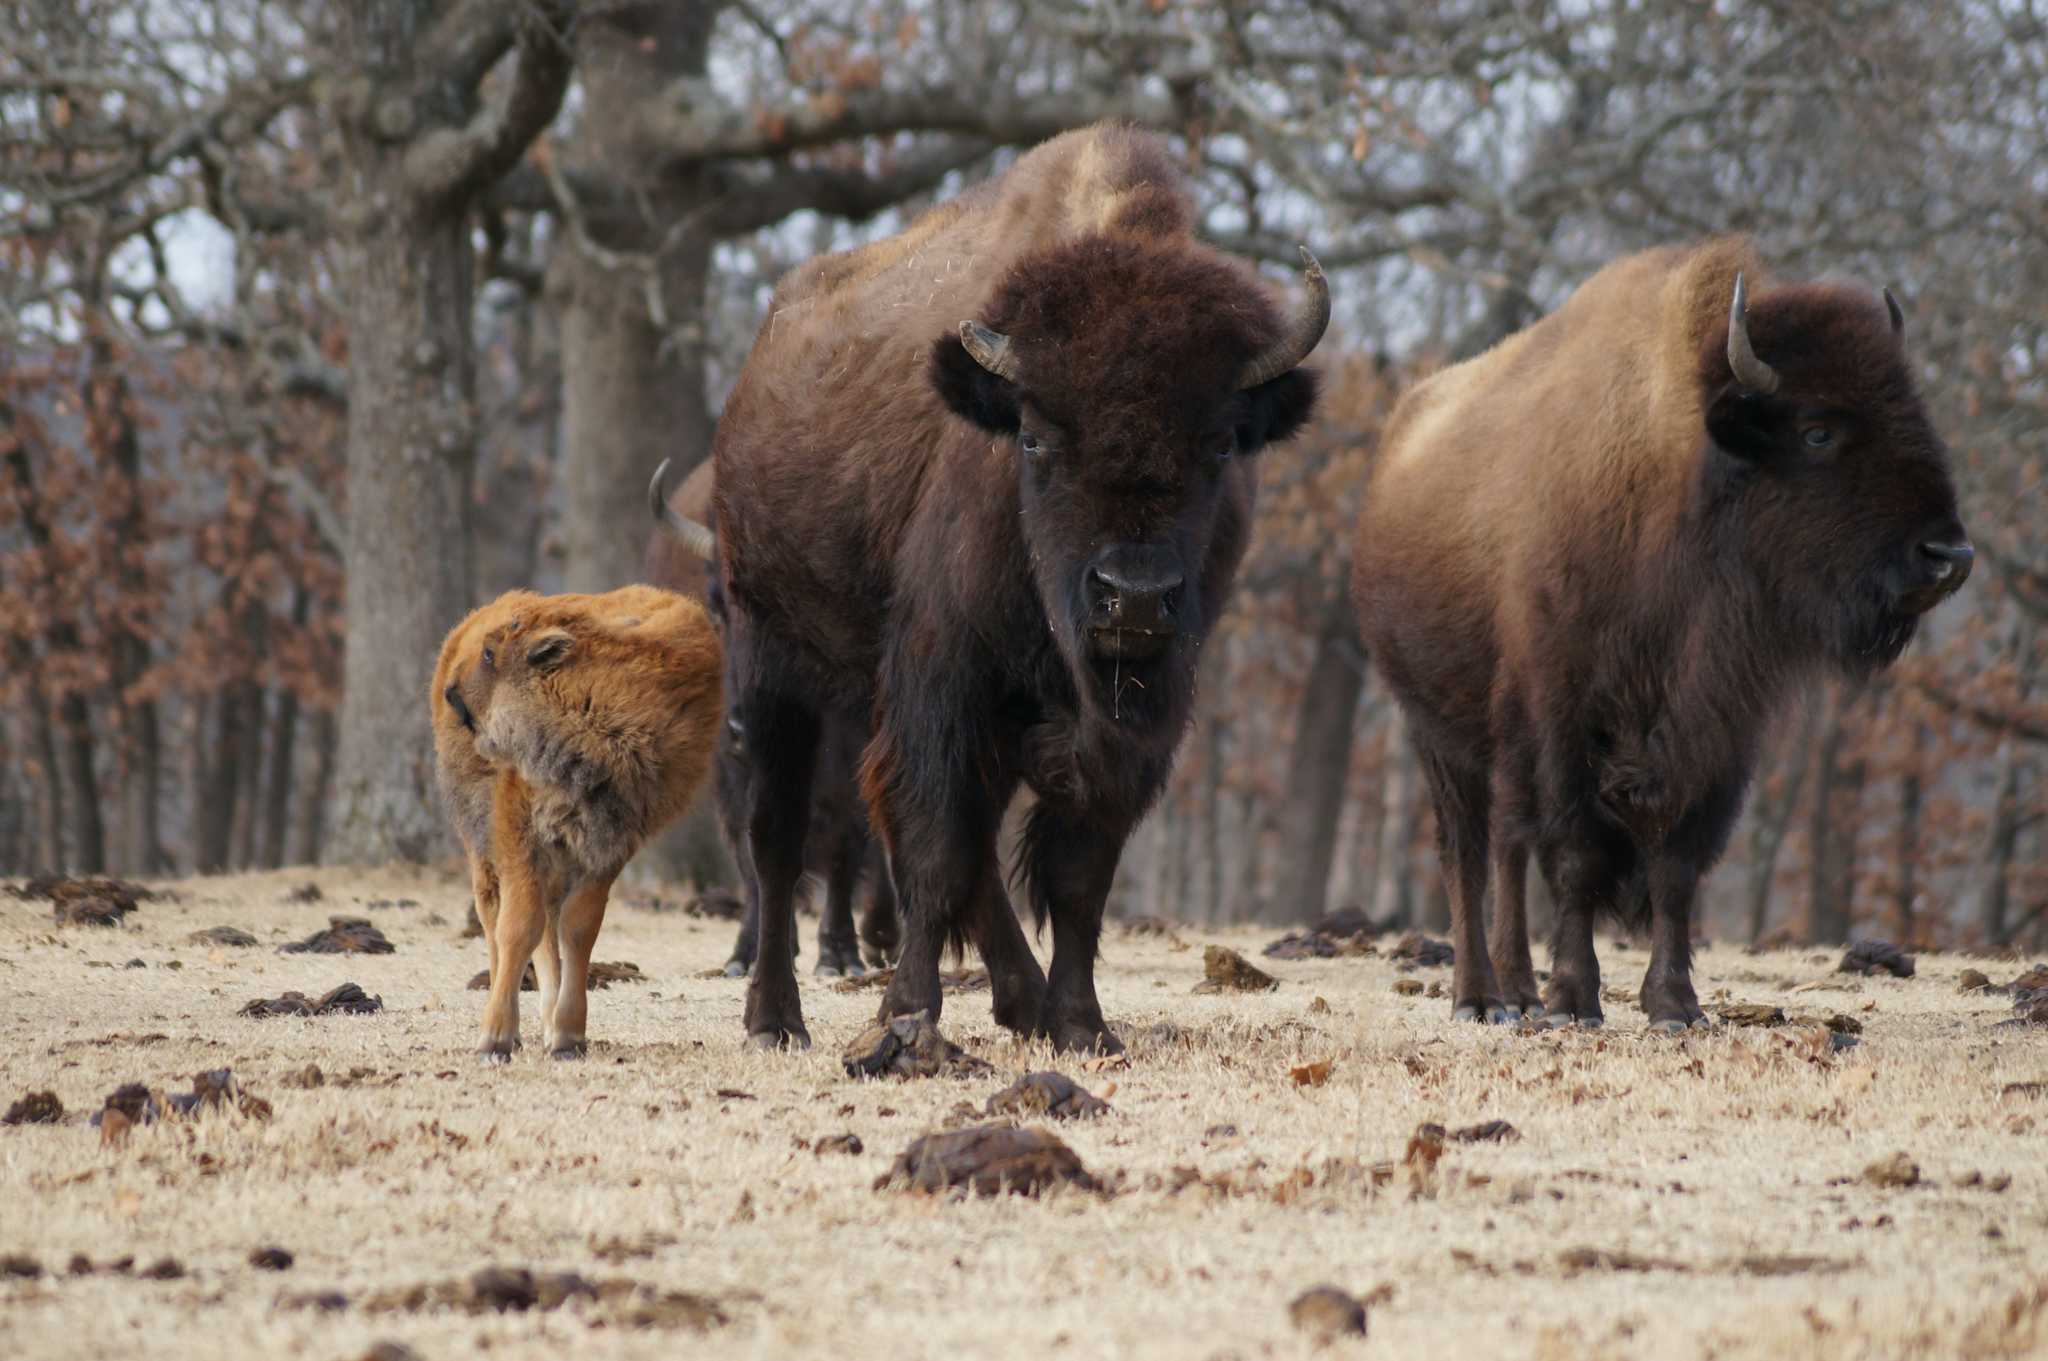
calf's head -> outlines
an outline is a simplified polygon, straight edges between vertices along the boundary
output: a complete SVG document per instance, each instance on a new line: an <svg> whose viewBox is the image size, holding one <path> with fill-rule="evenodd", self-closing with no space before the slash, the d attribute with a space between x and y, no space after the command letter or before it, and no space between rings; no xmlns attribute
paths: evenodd
<svg viewBox="0 0 2048 1361"><path fill-rule="evenodd" d="M1245 545L1253 474L1243 463L1268 442L1291 437L1308 418L1316 393L1315 375L1299 367L1327 327L1330 300L1322 272L1309 257L1306 299L1292 315L1282 315L1245 266L1183 240L1089 236L1028 256L1004 278L980 313L933 346L932 381L952 411L1010 443L1015 459L1014 493L1024 554L1050 631L1085 701L1127 725L1180 717L1196 649L1212 624Z"/></svg>
<svg viewBox="0 0 2048 1361"><path fill-rule="evenodd" d="M1969 574L1975 554L1960 518L1947 447L1932 427L1905 354L1903 315L1893 295L1834 285L1795 286L1765 294L1752 305L1738 276L1725 337L1715 336L1701 356L1711 488L1725 525L1738 527L1776 623L1792 631L1791 641L1850 673L1867 673L1893 662L1911 639L1921 615L1958 589Z"/></svg>

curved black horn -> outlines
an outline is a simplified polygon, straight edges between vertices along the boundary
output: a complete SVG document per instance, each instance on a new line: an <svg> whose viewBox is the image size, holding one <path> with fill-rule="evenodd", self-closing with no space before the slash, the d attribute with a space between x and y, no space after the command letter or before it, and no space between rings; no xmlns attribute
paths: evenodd
<svg viewBox="0 0 2048 1361"><path fill-rule="evenodd" d="M1307 295L1278 340L1266 350L1248 361L1239 374L1236 388L1241 391L1265 383L1298 366L1314 349L1326 331L1331 315L1331 301L1326 275L1315 257L1304 244L1299 248L1305 264L1304 277Z"/></svg>
<svg viewBox="0 0 2048 1361"><path fill-rule="evenodd" d="M1889 287L1884 287L1882 291L1889 315L1892 332L1895 337L1902 338L1905 321L1901 305Z"/></svg>
<svg viewBox="0 0 2048 1361"><path fill-rule="evenodd" d="M655 472L649 484L649 507L657 524L677 538L688 551L708 561L716 557L716 538L712 529L675 511L668 503L666 476L672 460L664 459Z"/></svg>
<svg viewBox="0 0 2048 1361"><path fill-rule="evenodd" d="M1758 357L1749 338L1746 321L1746 284L1742 274L1738 273L1735 283L1730 315L1727 356L1735 379L1744 389L1763 394L1775 393L1779 385L1779 377L1772 368Z"/></svg>
<svg viewBox="0 0 2048 1361"><path fill-rule="evenodd" d="M993 331L972 320L964 320L959 325L959 333L962 346L979 365L991 373L1012 382L1020 381L1020 365L1007 336Z"/></svg>

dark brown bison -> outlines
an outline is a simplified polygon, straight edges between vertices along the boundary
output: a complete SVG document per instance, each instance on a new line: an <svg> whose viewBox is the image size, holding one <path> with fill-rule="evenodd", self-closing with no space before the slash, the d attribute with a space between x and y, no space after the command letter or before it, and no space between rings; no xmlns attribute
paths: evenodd
<svg viewBox="0 0 2048 1361"><path fill-rule="evenodd" d="M904 951L881 1012L939 1014L942 949L972 937L990 967L998 1022L1069 1047L1114 1047L1095 996L1093 968L1105 897L1127 835L1160 789L1192 710L1196 659L1245 549L1256 450L1295 433L1312 408L1316 382L1300 365L1328 323L1328 290L1312 265L1307 305L1283 311L1249 267L1193 239L1190 206L1165 146L1127 128L1097 127L1061 136L1026 155L1005 175L929 212L893 239L809 262L782 283L717 429L714 505L730 636L727 685L754 761L744 821L762 906L760 957L744 1014L752 1044L807 1043L786 944L824 724L851 721L870 733L862 768L870 820L887 851L903 917ZM997 825L1020 782L1038 795L1016 856L1035 910L1054 932L1049 986L1004 901L996 857Z"/></svg>
<svg viewBox="0 0 2048 1361"><path fill-rule="evenodd" d="M894 896L883 859L870 834L858 790L857 767L866 736L864 726L828 721L813 785L813 817L806 843L806 868L824 887L815 974L829 978L864 975L863 949L877 965L893 958L898 936ZM709 526L713 465L708 459L694 470L670 493L665 484L667 461L658 468L649 485L650 508L660 532L651 539L647 556L649 581L703 599L722 636L727 629L723 600L712 568L716 559L715 539ZM742 727L730 718L721 726L714 768L714 791L721 832L745 880L751 880L743 837L733 820L735 809L745 806L750 768ZM759 931L757 895L749 887L740 930L724 970L730 977L748 975L756 958ZM856 931L854 901L863 878L869 885L868 905Z"/></svg>
<svg viewBox="0 0 2048 1361"><path fill-rule="evenodd" d="M1674 1031L1704 1021L1690 979L1690 920L1698 879L1723 850L1771 712L1788 690L1820 670L1865 674L1896 659L1924 613L1960 586L1972 563L1942 442L1918 398L1892 297L1837 284L1769 287L1749 242L1727 239L1629 256L1596 274L1554 315L1406 393L1391 417L1358 530L1353 586L1364 637L1409 718L1433 794L1456 934L1455 1015L1496 1020L1548 1012L1553 1025L1602 1018L1593 922L1603 912L1650 932L1653 956L1639 998L1655 1029ZM1539 1001L1530 959L1522 893L1530 847L1559 904L1551 977ZM1481 915L1491 850L1499 890L1489 952Z"/></svg>

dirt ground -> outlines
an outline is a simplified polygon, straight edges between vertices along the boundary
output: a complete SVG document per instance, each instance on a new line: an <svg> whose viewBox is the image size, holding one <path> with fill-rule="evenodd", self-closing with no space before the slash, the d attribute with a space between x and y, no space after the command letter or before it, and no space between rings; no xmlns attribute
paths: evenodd
<svg viewBox="0 0 2048 1361"><path fill-rule="evenodd" d="M2007 999L1956 990L1968 966L2003 981L2026 964L1925 956L1912 980L1838 976L1833 953L1705 951L1702 1000L1777 1003L1795 1017L1844 1015L1861 1024L1860 1044L1836 1053L1817 1030L1740 1028L1681 1040L1650 1038L1631 1003L1613 1000L1604 1033L1528 1034L1451 1025L1448 1000L1394 990L1450 977L1371 956L1282 963L1257 957L1270 933L1109 934L1101 994L1130 1064L1091 1069L994 1029L985 991L949 994L944 1030L999 1070L995 1078L852 1081L838 1063L879 994L838 991L802 972L813 1051L766 1056L741 1050L742 984L716 976L732 926L616 900L596 958L636 962L649 980L593 994L587 1062L547 1061L527 993L527 1048L506 1068L471 1059L483 944L458 938L468 894L452 874L303 872L181 882L116 928L54 927L50 904L0 898L0 1103L47 1088L68 1108L62 1123L0 1127L0 1252L33 1258L42 1276L0 1276L0 1354L27 1357L266 1355L353 1359L390 1340L425 1358L673 1355L1213 1358L1325 1354L1289 1321L1289 1301L1324 1282L1368 1300L1370 1333L1328 1353L1503 1358L2048 1356L2048 1095L2005 1087L2048 1080L2048 1029L1999 1029ZM1110 1102L1111 1114L1056 1130L1110 1191L959 1201L871 1187L898 1152L1025 1071L1054 1066ZM185 1091L194 1072L226 1066L275 1111L157 1122L110 1146L86 1119L119 1083ZM548 1310L466 1312L464 1283L489 1265L575 1272L605 1292ZM384 1001L379 1015L246 1019L241 1004L293 988L315 996L348 980ZM369 916L397 947L392 955L279 954L336 912ZM1265 994L1192 995L1208 943L1237 947L1282 981ZM1407 1152L1417 1126L1511 1122L1516 1139ZM1604 944L1609 989L1634 992L1646 956ZM1863 1170L1900 1152L1918 1166L1919 1185L1879 1186ZM254 948L189 944L192 932L223 924L253 932ZM288 1271L258 1270L249 1254L273 1245L294 1255ZM814 1152L818 1139L854 1133L863 1152ZM68 1275L74 1254L135 1268ZM288 1084L314 1064L324 1086ZM287 902L308 881L323 901ZM181 1276L143 1274L168 1256Z"/></svg>

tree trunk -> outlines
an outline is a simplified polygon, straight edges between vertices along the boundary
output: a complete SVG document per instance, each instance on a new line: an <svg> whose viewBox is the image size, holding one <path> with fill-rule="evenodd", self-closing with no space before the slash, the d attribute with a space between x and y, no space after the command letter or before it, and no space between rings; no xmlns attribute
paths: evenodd
<svg viewBox="0 0 2048 1361"><path fill-rule="evenodd" d="M1339 590L1326 611L1300 704L1284 795L1280 880L1268 917L1274 920L1311 921L1326 910L1331 869L1347 791L1359 700L1365 682L1364 660L1347 595Z"/></svg>
<svg viewBox="0 0 2048 1361"><path fill-rule="evenodd" d="M375 108L340 119L353 232L345 244L349 391L364 398L349 404L346 467L348 541L344 682L331 830L324 852L331 863L423 862L444 844L433 799L432 747L426 689L439 644L469 604L466 509L475 438L471 243L461 206L423 203L403 164L411 142L382 137ZM432 7L407 0L367 0L345 8L352 62L374 77L404 71Z"/></svg>
<svg viewBox="0 0 2048 1361"><path fill-rule="evenodd" d="M140 689L152 663L152 649L136 621L153 619L159 612L143 564L150 537L142 486L142 462L131 391L118 365L105 314L95 310L90 319L89 363L85 399L88 444L123 481L118 512L108 531L114 548L116 598L108 633L113 698L121 711L121 755L125 769L120 798L120 863L127 872L150 876L168 868L160 827L161 746L156 702Z"/></svg>
<svg viewBox="0 0 2048 1361"><path fill-rule="evenodd" d="M236 774L236 809L231 865L238 870L255 866L262 816L259 804L265 767L265 737L267 725L267 706L264 688L252 682L248 690L243 753Z"/></svg>
<svg viewBox="0 0 2048 1361"><path fill-rule="evenodd" d="M470 604L467 513L477 425L472 303L474 264L468 213L474 199L512 168L559 108L570 70L564 36L569 6L542 0L517 6L441 5L424 0L360 0L339 8L338 55L349 76L335 81L332 113L341 133L343 251L351 401L347 437L347 584L344 683L336 777L324 857L335 864L426 860L447 840L432 788L432 746L426 688L441 640ZM500 32L517 47L501 96L479 99L480 87Z"/></svg>
<svg viewBox="0 0 2048 1361"><path fill-rule="evenodd" d="M320 863L326 814L332 783L338 739L338 727L335 712L324 709L316 712L312 720L313 768L306 789L300 799L293 862L310 865Z"/></svg>
<svg viewBox="0 0 2048 1361"><path fill-rule="evenodd" d="M1767 922L1769 901L1774 887L1776 867L1799 802L1824 706L1821 694L1811 690L1803 698L1802 716L1789 752L1780 749L1779 760L1789 760L1790 765L1780 798L1774 802L1759 798L1754 802L1748 885L1748 938L1752 944L1762 938Z"/></svg>
<svg viewBox="0 0 2048 1361"><path fill-rule="evenodd" d="M2024 820L2023 796L2030 763L2018 737L2009 735L2001 739L1998 751L1998 778L1991 832L1987 850L1986 878L1980 901L1980 926L1986 944L2003 945L2010 941L2018 925L2010 920L2011 868ZM2037 628L2033 614L2022 611L2012 639L2012 654L2016 660L2017 699L2023 703L2031 699L2040 663L2035 644Z"/></svg>
<svg viewBox="0 0 2048 1361"><path fill-rule="evenodd" d="M1412 912L1412 860L1414 843L1418 832L1421 807L1416 789L1419 772L1403 718L1397 713L1390 720L1382 799L1381 835L1376 857L1376 877L1372 900L1372 918L1379 923L1408 923Z"/></svg>
<svg viewBox="0 0 2048 1361"><path fill-rule="evenodd" d="M105 867L105 843L90 712L83 691L74 685L60 692L54 706L60 739L50 774L53 783L68 786L72 854L63 862L84 873L102 873ZM6 465L15 485L18 514L29 541L42 553L45 573L53 571L54 534L36 487L26 431L19 428L13 410L0 401L0 446L4 446ZM52 613L42 624L47 657L83 652L80 635L73 620ZM57 593L46 580L43 592L44 601L55 600Z"/></svg>
<svg viewBox="0 0 2048 1361"><path fill-rule="evenodd" d="M1232 919L1223 900L1223 762L1225 758L1225 723L1221 715L1211 709L1205 724L1208 729L1208 760L1202 769L1202 839L1206 853L1202 859L1202 922L1226 923Z"/></svg>
<svg viewBox="0 0 2048 1361"><path fill-rule="evenodd" d="M1810 937L1815 944L1836 945L1847 940L1852 922L1854 870L1866 763L1860 755L1845 767L1841 763L1843 749L1853 738L1853 712L1867 691L1861 683L1846 683L1838 688L1821 738L1817 760L1817 782L1811 817L1810 906Z"/></svg>
<svg viewBox="0 0 2048 1361"><path fill-rule="evenodd" d="M251 692L256 689L252 682L237 679L219 694L216 705L219 716L212 755L205 759L206 773L204 782L198 786L202 812L201 831L195 847L195 869L202 874L223 872L231 867L242 773L256 757L252 749Z"/></svg>
<svg viewBox="0 0 2048 1361"><path fill-rule="evenodd" d="M190 746L187 777L188 798L186 803L189 810L187 832L189 850L195 873L203 871L217 836L214 827L221 814L210 798L213 787L213 770L218 757L210 724L211 711L220 704L220 692L196 691L188 700L191 715Z"/></svg>
<svg viewBox="0 0 2048 1361"><path fill-rule="evenodd" d="M18 636L9 641L8 660L15 673L24 679L25 714L24 727L29 747L29 759L36 768L40 793L35 837L40 844L33 859L37 868L50 874L62 871L64 860L65 809L55 742L55 731L32 644Z"/></svg>
<svg viewBox="0 0 2048 1361"><path fill-rule="evenodd" d="M577 68L585 105L564 161L617 188L604 204L583 204L581 231L566 231L550 265L550 292L562 300L566 586L571 591L603 591L639 579L651 524L645 502L647 481L663 458L673 458L678 477L708 456L712 421L705 390L704 296L713 241L704 210L709 196L700 172L676 170L637 144L644 109L682 78L705 75L711 31L721 5L635 4L607 16L587 16L576 29Z"/></svg>
<svg viewBox="0 0 2048 1361"><path fill-rule="evenodd" d="M1906 769L1900 784L1899 829L1897 839L1894 925L1899 941L1909 946L1915 943L1917 933L1916 906L1920 849L1920 827L1924 798L1922 770L1928 736L1925 724L1915 723L1910 735Z"/></svg>

